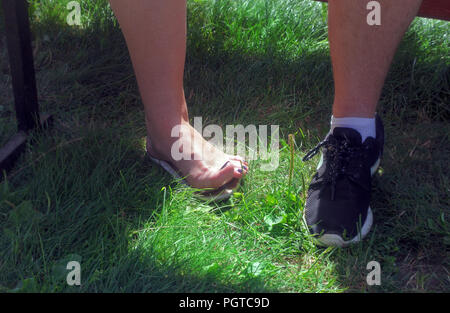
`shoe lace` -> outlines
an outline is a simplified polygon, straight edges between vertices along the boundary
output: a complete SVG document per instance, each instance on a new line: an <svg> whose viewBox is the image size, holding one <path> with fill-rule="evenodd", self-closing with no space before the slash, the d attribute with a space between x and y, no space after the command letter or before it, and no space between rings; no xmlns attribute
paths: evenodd
<svg viewBox="0 0 450 313"><path fill-rule="evenodd" d="M326 150L325 155L327 162L327 169L324 174L324 182L331 184L331 200L334 200L336 184L339 177L346 177L366 190L369 189L358 179L359 177L358 169L362 167L363 165L361 161L368 147L367 145L357 144L353 144L346 138L337 138L330 134L326 139L320 142L304 156L303 161L306 162L316 155L323 146Z"/></svg>

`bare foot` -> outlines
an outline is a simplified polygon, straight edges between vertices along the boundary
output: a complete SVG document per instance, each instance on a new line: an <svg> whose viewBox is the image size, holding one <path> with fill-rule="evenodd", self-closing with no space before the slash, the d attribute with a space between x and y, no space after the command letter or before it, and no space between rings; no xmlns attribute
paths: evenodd
<svg viewBox="0 0 450 313"><path fill-rule="evenodd" d="M224 153L208 142L190 125L185 121L180 128L180 136L176 138L172 137L168 139L163 140L153 137L147 140L147 151L152 157L169 162L175 167L190 186L201 189L208 188L218 188L235 179L237 184L240 179L248 172L248 164L242 157L229 155ZM183 159L177 160L179 157L174 156L173 150L177 154L183 153ZM176 148L181 146L181 149ZM184 147L191 147L187 149Z"/></svg>

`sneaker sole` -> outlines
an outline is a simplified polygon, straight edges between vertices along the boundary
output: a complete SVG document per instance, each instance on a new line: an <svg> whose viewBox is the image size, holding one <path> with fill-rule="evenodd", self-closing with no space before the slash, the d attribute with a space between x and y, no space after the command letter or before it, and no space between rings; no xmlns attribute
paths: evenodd
<svg viewBox="0 0 450 313"><path fill-rule="evenodd" d="M359 242L364 239L364 238L369 232L371 228L373 221L373 214L371 209L369 205L367 216L362 228L361 229L360 233L350 240L346 241L340 236L335 234L325 234L315 240L317 241L317 244L325 246L334 246L343 248L348 246Z"/></svg>
<svg viewBox="0 0 450 313"><path fill-rule="evenodd" d="M314 238L317 244L325 246L334 246L343 248L348 246L359 242L363 240L364 238L369 232L373 223L373 214L371 209L369 205L367 216L359 233L355 237L350 240L345 241L341 236L334 234L325 234L318 238ZM380 164L381 158L379 158L371 168L371 176L373 176L378 168Z"/></svg>

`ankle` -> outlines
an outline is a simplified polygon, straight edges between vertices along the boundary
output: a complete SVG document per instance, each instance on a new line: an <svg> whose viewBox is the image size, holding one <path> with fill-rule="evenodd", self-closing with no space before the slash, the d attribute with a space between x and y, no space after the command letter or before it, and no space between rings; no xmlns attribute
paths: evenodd
<svg viewBox="0 0 450 313"><path fill-rule="evenodd" d="M359 97L344 97L344 98L336 96L332 108L332 115L336 118L354 117L357 118L374 118L376 113L377 101L372 101L372 99L366 99Z"/></svg>
<svg viewBox="0 0 450 313"><path fill-rule="evenodd" d="M189 138L187 137L192 137L192 127L188 121L183 120L177 124L173 123L165 123L159 126L155 124L148 128L147 135L147 151L152 155L159 158L169 160L170 158L173 144L182 137Z"/></svg>

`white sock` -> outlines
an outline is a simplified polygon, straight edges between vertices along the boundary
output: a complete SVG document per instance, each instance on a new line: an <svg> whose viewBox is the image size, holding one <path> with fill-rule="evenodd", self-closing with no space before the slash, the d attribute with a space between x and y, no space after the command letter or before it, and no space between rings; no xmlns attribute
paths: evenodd
<svg viewBox="0 0 450 313"><path fill-rule="evenodd" d="M333 132L334 128L339 127L352 128L359 132L362 138L363 143L367 137L371 137L376 138L375 118L365 118L353 117L335 118L333 115L331 118L331 133Z"/></svg>

